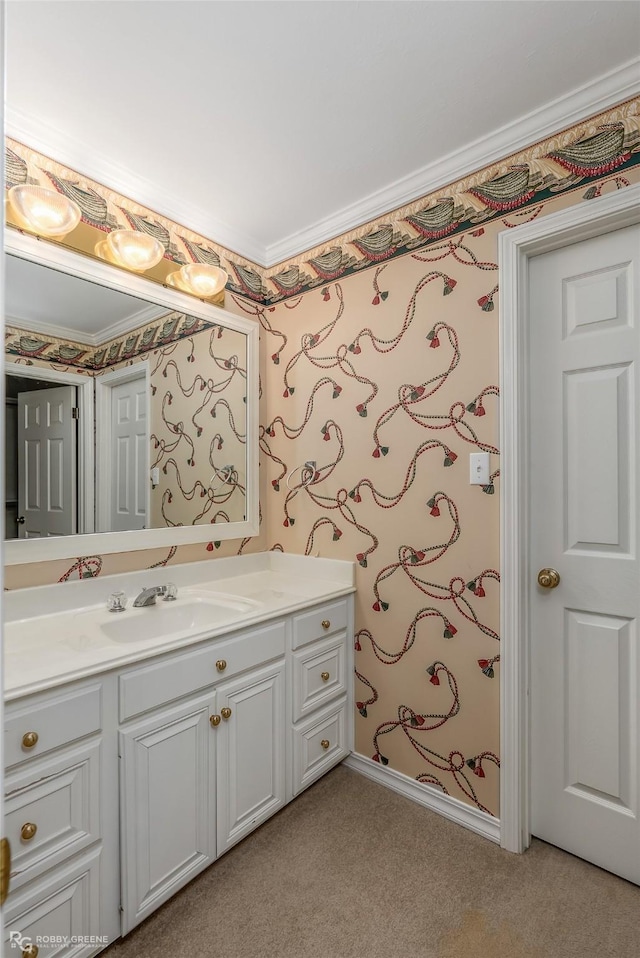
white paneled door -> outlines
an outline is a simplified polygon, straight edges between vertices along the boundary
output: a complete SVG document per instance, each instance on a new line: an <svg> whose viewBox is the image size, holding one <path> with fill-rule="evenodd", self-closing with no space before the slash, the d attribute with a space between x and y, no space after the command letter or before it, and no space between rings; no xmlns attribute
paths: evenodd
<svg viewBox="0 0 640 958"><path fill-rule="evenodd" d="M530 532L531 554L531 834L640 884L640 847L638 735L640 688L637 629L640 612L640 564L638 560L640 497L640 416L638 384L640 369L640 226L630 226L529 259Z"/></svg>
<svg viewBox="0 0 640 958"><path fill-rule="evenodd" d="M147 386L143 376L113 385L111 393L111 510L110 531L126 531L147 528L148 445Z"/></svg>
<svg viewBox="0 0 640 958"><path fill-rule="evenodd" d="M21 539L75 534L77 530L77 428L73 413L76 403L76 388L72 386L62 386L55 388L30 391L18 394L18 534Z"/></svg>

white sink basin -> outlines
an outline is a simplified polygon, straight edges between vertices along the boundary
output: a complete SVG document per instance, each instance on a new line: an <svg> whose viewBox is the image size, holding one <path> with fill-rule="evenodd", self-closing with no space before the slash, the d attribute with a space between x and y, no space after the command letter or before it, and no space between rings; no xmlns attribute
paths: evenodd
<svg viewBox="0 0 640 958"><path fill-rule="evenodd" d="M199 632L240 618L258 607L258 603L239 598L189 595L172 602L157 601L155 605L142 608L128 608L122 613L109 613L100 615L97 625L103 635L115 643L130 643L162 638L187 632Z"/></svg>

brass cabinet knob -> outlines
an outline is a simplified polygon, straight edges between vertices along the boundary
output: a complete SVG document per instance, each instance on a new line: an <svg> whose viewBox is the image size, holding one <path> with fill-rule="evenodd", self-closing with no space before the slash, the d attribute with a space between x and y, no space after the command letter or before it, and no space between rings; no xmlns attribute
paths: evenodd
<svg viewBox="0 0 640 958"><path fill-rule="evenodd" d="M549 568L544 568L539 571L537 578L538 583L542 588L549 589L553 589L557 587L560 581L560 575L555 569Z"/></svg>
<svg viewBox="0 0 640 958"><path fill-rule="evenodd" d="M21 831L21 837L23 841L29 841L34 838L37 831L37 826L35 823L27 822L22 826Z"/></svg>
<svg viewBox="0 0 640 958"><path fill-rule="evenodd" d="M218 672L222 672L226 669L227 665L227 664L226 660L222 659L220 659L216 661L216 668Z"/></svg>
<svg viewBox="0 0 640 958"><path fill-rule="evenodd" d="M37 958L39 951L38 946L32 943L26 944L28 945L21 946L22 955L26 958Z"/></svg>
<svg viewBox="0 0 640 958"><path fill-rule="evenodd" d="M37 732L31 731L24 734L22 738L22 744L23 748L27 749L31 749L37 744L39 737Z"/></svg>
<svg viewBox="0 0 640 958"><path fill-rule="evenodd" d="M330 677L330 673L328 671L325 671L321 672L321 678L324 682L328 681Z"/></svg>
<svg viewBox="0 0 640 958"><path fill-rule="evenodd" d="M215 715L211 715L209 720L212 727L216 727L220 724L221 720L221 719L220 715L214 714Z"/></svg>
<svg viewBox="0 0 640 958"><path fill-rule="evenodd" d="M325 631L329 629L331 624L330 620L326 619L321 622L322 627Z"/></svg>
<svg viewBox="0 0 640 958"><path fill-rule="evenodd" d="M231 709L227 707L225 707L221 709L221 714L222 718L226 720L230 718L232 713Z"/></svg>
<svg viewBox="0 0 640 958"><path fill-rule="evenodd" d="M330 743L328 739L323 739L320 744L321 744L322 749L326 750L330 747Z"/></svg>

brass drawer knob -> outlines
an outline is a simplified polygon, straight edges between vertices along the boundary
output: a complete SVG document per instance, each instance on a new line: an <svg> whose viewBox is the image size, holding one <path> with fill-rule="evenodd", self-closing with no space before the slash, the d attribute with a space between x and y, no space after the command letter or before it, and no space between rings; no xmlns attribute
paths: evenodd
<svg viewBox="0 0 640 958"><path fill-rule="evenodd" d="M221 719L220 715L214 714L215 715L211 715L209 720L212 727L216 727L220 724L221 720Z"/></svg>
<svg viewBox="0 0 640 958"><path fill-rule="evenodd" d="M216 668L218 672L222 672L227 668L227 664L226 660L220 659L216 661Z"/></svg>
<svg viewBox="0 0 640 958"><path fill-rule="evenodd" d="M327 630L330 628L331 624L330 620L326 619L321 621L322 629Z"/></svg>
<svg viewBox="0 0 640 958"><path fill-rule="evenodd" d="M21 947L22 955L26 958L37 958L39 951L38 946L32 943L30 943Z"/></svg>
<svg viewBox="0 0 640 958"><path fill-rule="evenodd" d="M35 823L27 822L22 826L21 831L21 837L23 841L29 841L33 839L36 834L37 830L37 826Z"/></svg>
<svg viewBox="0 0 640 958"><path fill-rule="evenodd" d="M226 720L230 718L232 713L231 709L227 707L225 707L221 709L221 714L222 718Z"/></svg>
<svg viewBox="0 0 640 958"><path fill-rule="evenodd" d="M321 674L321 678L324 682L328 681L330 677L330 673L327 671L323 671Z"/></svg>
<svg viewBox="0 0 640 958"><path fill-rule="evenodd" d="M322 749L326 750L330 748L330 744L329 740L325 739L322 739L320 744L321 744Z"/></svg>
<svg viewBox="0 0 640 958"><path fill-rule="evenodd" d="M38 732L31 731L24 734L22 738L22 746L26 749L30 749L34 747L37 743L39 739Z"/></svg>

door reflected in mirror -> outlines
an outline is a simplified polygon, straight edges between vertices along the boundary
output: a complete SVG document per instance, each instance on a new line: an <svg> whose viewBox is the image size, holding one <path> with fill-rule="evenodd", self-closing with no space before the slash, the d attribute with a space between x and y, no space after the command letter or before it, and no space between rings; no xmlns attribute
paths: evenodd
<svg viewBox="0 0 640 958"><path fill-rule="evenodd" d="M247 337L245 333L7 254L5 366L6 398L6 538L33 538L247 521Z"/></svg>

